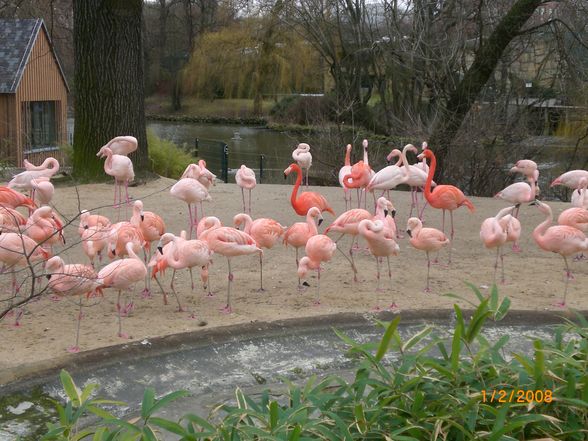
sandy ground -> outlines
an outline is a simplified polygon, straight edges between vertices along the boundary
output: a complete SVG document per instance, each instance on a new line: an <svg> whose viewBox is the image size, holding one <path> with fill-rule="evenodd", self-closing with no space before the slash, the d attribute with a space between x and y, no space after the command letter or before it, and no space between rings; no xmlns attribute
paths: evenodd
<svg viewBox="0 0 588 441"><path fill-rule="evenodd" d="M425 254L412 248L406 238L399 240L400 255L392 258L392 283L383 273L382 285L389 289L376 293L375 262L373 257L360 252L356 260L361 280L354 284L349 263L338 253L325 265L321 277L321 306L314 306L316 273L308 279L311 287L303 293L298 292L294 249L279 246L265 252L264 281L266 292L259 292L259 267L257 255L233 258L234 285L232 314L223 314L219 310L225 303L227 276L227 260L216 255L209 275L214 297L207 297L199 283L195 292L191 292L188 272L177 273L176 286L196 320L185 312L176 312L177 306L172 297L168 305L163 304L161 293L154 282L152 298L141 299L142 283L136 286L134 296L136 307L131 316L124 318L124 329L132 340L201 329L202 321L209 327L349 311L362 312L372 311L376 305L385 307L395 300L401 309L450 309L456 300L440 295L452 291L474 300L474 295L463 283L469 281L485 289L493 280L494 251L486 250L479 239L480 223L506 205L503 201L484 198L472 198L477 210L473 215L461 207L455 214L456 237L453 246L453 262L450 267L434 266L431 270L431 293L424 293L426 270ZM28 306L19 328L12 327L13 318L7 317L0 324L0 372L37 362L67 355L66 348L73 343L77 306L70 298L53 303L48 295ZM500 286L500 294L511 298L513 309L528 310L558 309L552 305L563 293L563 261L560 256L539 250L530 233L544 219L535 207L523 206L520 217L523 223L522 254L513 254L509 248L505 258L507 284ZM82 351L123 343L116 333L116 292L106 290L105 295L95 306L85 309L80 340ZM168 231L178 234L187 225L187 209L184 203L169 196L168 189L175 181L163 178L130 189L131 197L144 201L145 209L157 212L164 218ZM94 184L77 187L59 187L54 200L55 205L66 218L74 216L81 210L108 205L112 199L113 185ZM253 217L272 217L286 226L300 220L289 204L291 185L258 185L253 192ZM211 190L213 202L205 204L205 214L218 216L224 225L231 224L233 215L241 211L241 190L234 184L219 184ZM569 286L568 307L588 310L586 287L588 279L588 262L581 261L570 263L577 280ZM87 262L79 244L71 247L78 240L76 222L65 230L69 248L60 252L66 262ZM410 206L410 193L398 191L391 194L396 207L398 227L404 232ZM311 187L325 195L337 213L345 211L341 188ZM427 226L441 228L441 212L427 207L425 218ZM0 275L2 290L6 293L10 288L10 275ZM92 211L117 219L114 209L107 207ZM556 217L568 204L553 202L552 206ZM344 238L339 243L344 250L349 250L350 238ZM334 219L326 212L321 231ZM170 283L171 271L162 279L166 290ZM440 254L441 263L447 262L447 251Z"/></svg>

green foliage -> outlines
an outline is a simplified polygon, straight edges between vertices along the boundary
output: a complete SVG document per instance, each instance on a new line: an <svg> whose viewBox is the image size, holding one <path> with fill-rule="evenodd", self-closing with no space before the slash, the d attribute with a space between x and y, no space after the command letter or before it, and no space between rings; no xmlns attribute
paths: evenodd
<svg viewBox="0 0 588 441"><path fill-rule="evenodd" d="M306 96L292 95L282 99L275 104L270 113L274 120L278 122L305 125L321 124L327 121L335 121L336 118L332 110L335 108L334 99L328 95L320 97L318 96Z"/></svg>
<svg viewBox="0 0 588 441"><path fill-rule="evenodd" d="M234 403L219 405L214 412L215 420L208 420L189 413L176 422L152 415L171 401L184 396L186 392L175 392L156 401L153 389L146 390L139 417L130 421L118 420L102 410L89 398L94 386L80 394L67 373L62 372L62 382L69 398L66 407L58 407L61 421L52 427L43 440L78 440L93 435L93 440L158 440L158 429L175 434L182 440L344 440L362 439L413 440L435 439L462 440L480 439L491 440L545 439L582 440L588 436L588 322L578 314L577 324L570 321L557 328L552 342L535 340L533 356L515 354L512 359L506 357L503 348L509 338L506 334L494 342L488 341L481 332L487 320L500 320L506 315L510 302L499 298L496 286L486 297L470 284L478 300L470 318L466 319L460 307L455 305L455 326L448 339L433 326L427 326L404 341L398 331L400 316L388 323L379 323L385 330L380 343L358 343L341 332L335 331L349 347L348 351L358 362L354 378L349 381L335 375L320 379L313 375L302 387L286 380L287 390L281 396L266 391L255 399L236 389ZM99 428L76 432L74 424L85 409L103 418ZM510 391L551 391L554 400L547 402L543 399L517 401L519 394L510 399ZM493 391L506 391L503 401Z"/></svg>
<svg viewBox="0 0 588 441"><path fill-rule="evenodd" d="M178 179L189 164L196 161L192 155L186 152L170 141L159 138L149 129L147 136L149 154L149 158L152 165L153 172L159 175L171 178Z"/></svg>

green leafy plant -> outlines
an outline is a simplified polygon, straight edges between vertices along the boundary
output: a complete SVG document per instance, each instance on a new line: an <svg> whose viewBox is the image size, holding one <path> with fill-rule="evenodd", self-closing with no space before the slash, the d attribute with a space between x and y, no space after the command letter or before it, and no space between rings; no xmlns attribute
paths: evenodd
<svg viewBox="0 0 588 441"><path fill-rule="evenodd" d="M162 176L171 178L178 179L189 164L197 161L193 156L180 148L173 142L159 138L149 129L147 137L149 156L152 166L154 172Z"/></svg>
<svg viewBox="0 0 588 441"><path fill-rule="evenodd" d="M355 439L410 440L527 440L540 439L583 440L588 437L588 323L579 313L575 322L569 321L555 329L552 341L534 340L532 355L504 353L510 336L504 335L492 343L482 331L489 320L499 321L507 314L510 302L507 298L500 299L495 285L486 297L474 285L469 285L477 299L470 317L466 318L458 305L454 305L455 325L450 334L430 324L404 340L399 333L400 316L389 322L379 322L385 331L379 342L359 343L337 330L338 335L347 344L349 358L357 360L354 377L350 380L334 374L321 379L314 375L302 387L284 379L286 391L271 393L267 390L258 396L249 396L237 388L233 402L218 405L207 419L188 413L176 422L153 416L172 400L184 396L185 392L175 392L157 401L152 389L146 390L139 416L129 421L117 419L103 410L97 411L99 402L90 400L88 392L78 393L69 376L62 372L62 381L70 400L60 412L60 423L51 428L54 437L46 440L81 440L92 435L94 440L158 440L158 429L175 434L181 440L351 440ZM102 417L98 428L77 432L73 429L83 411ZM533 399L516 400L508 396L511 391L533 392ZM504 391L506 399L500 400L500 391ZM453 294L447 294L465 301L469 300Z"/></svg>

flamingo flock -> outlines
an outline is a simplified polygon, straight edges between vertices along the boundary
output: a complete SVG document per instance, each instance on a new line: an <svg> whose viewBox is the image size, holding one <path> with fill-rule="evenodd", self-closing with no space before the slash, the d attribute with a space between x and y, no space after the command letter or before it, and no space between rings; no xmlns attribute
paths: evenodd
<svg viewBox="0 0 588 441"><path fill-rule="evenodd" d="M184 305L174 283L177 272L188 270L194 291L193 269L199 271L206 296L213 296L208 269L217 255L226 257L228 267L226 301L220 312L233 313L235 277L231 263L238 256L255 255L259 258L259 292L264 292L263 268L278 243L294 247L298 290L302 292L311 284L306 279L312 269L317 271L315 305L320 305L320 281L324 266L333 260L337 249L350 264L354 283L360 283L355 258L361 251L356 243L360 237L367 245L365 251L375 258L376 292L390 292L393 288L393 265L390 258L403 255L399 241L403 237L396 223L396 209L388 192L402 184L411 188L411 205L405 230L411 247L425 253L428 262L424 292L430 292L431 266L438 261L430 255L448 247L448 265L452 264L452 247L455 237L453 212L464 206L473 214L476 208L458 187L433 182L437 164L434 151L423 142L420 155L415 145L407 144L402 150L393 148L386 160L399 159L376 173L369 164L367 139L362 142L363 159L351 164L351 143L345 147L344 164L339 171L339 181L343 189L346 210L338 215L321 192L308 191L308 171L312 163L309 144L299 143L292 155L295 161L284 170L284 177L296 175L289 202L293 210L302 220L287 227L267 217L252 218L251 193L256 186L255 172L243 164L237 172L236 181L242 192L242 213L234 214L232 226L223 226L218 217L204 215L203 202L212 202L216 175L206 168L205 160L189 165L169 191L171 196L188 205L188 227L177 235L167 230L163 215L144 208L157 208L147 201L133 200L131 217L120 220L120 206L132 205L127 186L134 176L130 155L137 147L137 140L131 136L119 136L99 148L97 156L105 158L104 171L115 178L114 208L119 208L117 223L102 214L82 210L77 216L80 247L88 259L87 263L68 263L54 252L65 245L64 222L51 204L55 190L50 180L59 171L59 164L53 157L38 166L25 162L25 171L15 176L6 187L0 187L0 258L4 272L12 272L12 299L18 299L22 285L16 274L16 268L43 263L47 289L59 298L75 298L79 309L76 319L75 343L67 350L78 352L83 307L89 298L101 299L110 289L118 292L115 305L118 337L129 338L123 329L124 318L134 311L133 287L144 282L143 298L152 297L151 278L156 281L161 291L164 305L168 303L166 290L161 281L167 270L172 269L169 289L175 295L178 312L188 311L193 319L197 313ZM588 249L588 209L588 172L580 170L564 173L550 185L564 185L574 189L573 206L561 213L555 226L551 207L537 199L539 171L536 162L521 159L512 167L511 172L522 174L527 181L509 185L495 196L509 204L481 223L480 240L485 248L495 250L494 282L501 262L501 282L505 283L504 245L513 242L513 251L520 252L521 223L518 210L523 203L533 205L546 219L533 230L532 236L540 249L562 255L565 268L565 287L560 307L565 305L571 273L567 257L574 255L580 260ZM424 226L423 214L426 204L443 212L441 229ZM385 256L390 287L382 289L381 268ZM345 235L351 236L348 254L344 253L340 243ZM319 230L326 213L333 219L322 234ZM374 202L373 214L367 207L367 192L372 192ZM450 231L445 235L445 211L450 213ZM357 208L352 208L351 190L357 190ZM409 164L407 153L417 155L417 163ZM17 211L18 207L28 208L28 217ZM399 308L394 300L386 308L393 310ZM304 173L307 190L300 192ZM21 312L16 314L15 326L20 325ZM123 293L131 290L131 295L123 301ZM101 265L106 255L112 261ZM30 191L28 197L16 190ZM294 267L283 272L295 274ZM250 193L246 204L245 189ZM378 198L374 191L383 191ZM419 192L424 197L420 205ZM300 249L306 254L300 258Z"/></svg>

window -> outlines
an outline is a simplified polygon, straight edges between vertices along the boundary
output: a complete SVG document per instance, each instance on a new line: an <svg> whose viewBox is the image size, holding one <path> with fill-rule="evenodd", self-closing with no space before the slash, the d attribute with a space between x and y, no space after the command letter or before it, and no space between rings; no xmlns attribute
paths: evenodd
<svg viewBox="0 0 588 441"><path fill-rule="evenodd" d="M23 111L23 128L25 132L25 147L35 150L42 149L48 147L55 147L57 143L56 101L31 101L22 103Z"/></svg>

